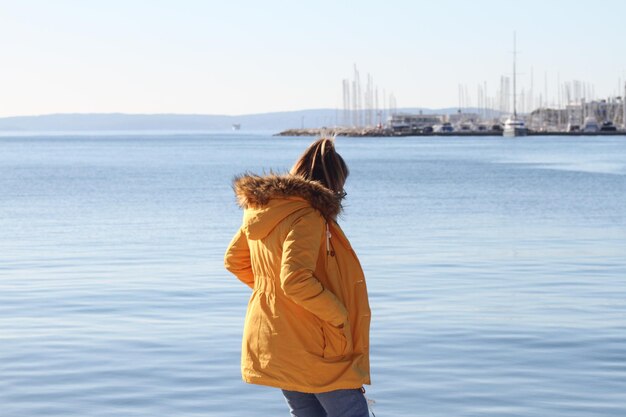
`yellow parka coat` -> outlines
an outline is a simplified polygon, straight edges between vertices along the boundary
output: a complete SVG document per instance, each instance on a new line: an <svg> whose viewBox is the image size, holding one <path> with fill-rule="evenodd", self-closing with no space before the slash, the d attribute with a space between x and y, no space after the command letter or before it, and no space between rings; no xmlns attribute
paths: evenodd
<svg viewBox="0 0 626 417"><path fill-rule="evenodd" d="M369 368L369 339L370 311L364 274L357 257L335 219L341 208L339 197L318 183L290 175L281 176L273 175L264 176L246 175L235 180L234 187L239 203L244 209L243 224L232 240L225 254L225 267L253 290L246 314L241 357L242 375L245 382L303 392L318 393L341 389L357 388L370 383Z"/></svg>

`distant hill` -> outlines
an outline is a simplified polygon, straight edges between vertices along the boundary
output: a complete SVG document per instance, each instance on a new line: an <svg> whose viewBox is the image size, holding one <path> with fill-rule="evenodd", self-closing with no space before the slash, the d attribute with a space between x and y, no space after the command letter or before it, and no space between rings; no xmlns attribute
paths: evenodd
<svg viewBox="0 0 626 417"><path fill-rule="evenodd" d="M231 129L233 124L240 124L242 131L266 130L279 131L291 128L333 126L341 123L343 111L336 109L311 109L307 110L241 115L236 116L228 115L168 114L126 114L122 113L90 114L73 113L32 116L21 116L0 118L0 131L126 131L157 130L188 131L223 130ZM397 112L416 113L421 111L425 114L449 114L458 112L458 108L437 109L415 108L401 108ZM477 109L463 109L464 112L475 112Z"/></svg>

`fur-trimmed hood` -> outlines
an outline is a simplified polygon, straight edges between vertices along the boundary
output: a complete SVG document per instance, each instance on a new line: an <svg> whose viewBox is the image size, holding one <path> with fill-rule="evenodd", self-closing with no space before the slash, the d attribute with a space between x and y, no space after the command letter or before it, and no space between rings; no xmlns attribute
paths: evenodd
<svg viewBox="0 0 626 417"><path fill-rule="evenodd" d="M263 176L252 174L245 174L234 178L233 186L239 205L243 208L262 208L268 205L271 199L299 198L303 199L322 214L327 220L334 220L342 210L341 197L317 182L289 174L283 175L270 174Z"/></svg>

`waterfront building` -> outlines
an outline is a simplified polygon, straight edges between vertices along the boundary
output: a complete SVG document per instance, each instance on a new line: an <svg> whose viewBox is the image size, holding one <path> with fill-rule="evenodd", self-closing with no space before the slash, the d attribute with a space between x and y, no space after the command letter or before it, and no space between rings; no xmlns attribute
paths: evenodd
<svg viewBox="0 0 626 417"><path fill-rule="evenodd" d="M388 126L395 132L413 132L442 123L444 120L444 116L435 114L412 114L400 113L398 114L392 114L388 120Z"/></svg>

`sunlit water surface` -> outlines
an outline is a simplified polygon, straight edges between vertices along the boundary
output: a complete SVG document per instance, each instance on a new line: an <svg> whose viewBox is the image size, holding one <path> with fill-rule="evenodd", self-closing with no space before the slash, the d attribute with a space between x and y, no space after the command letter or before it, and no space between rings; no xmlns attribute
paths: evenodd
<svg viewBox="0 0 626 417"><path fill-rule="evenodd" d="M371 340L372 386L367 388L378 417L423 416L563 417L626 416L626 138L430 138L338 139L337 147L351 167L343 226L360 257L368 280L373 316ZM0 137L0 413L3 417L166 416L287 416L288 412L279 390L243 384L239 372L240 337L249 290L223 269L222 255L241 218L229 183L237 172L287 169L311 139L237 134L155 135Z"/></svg>

